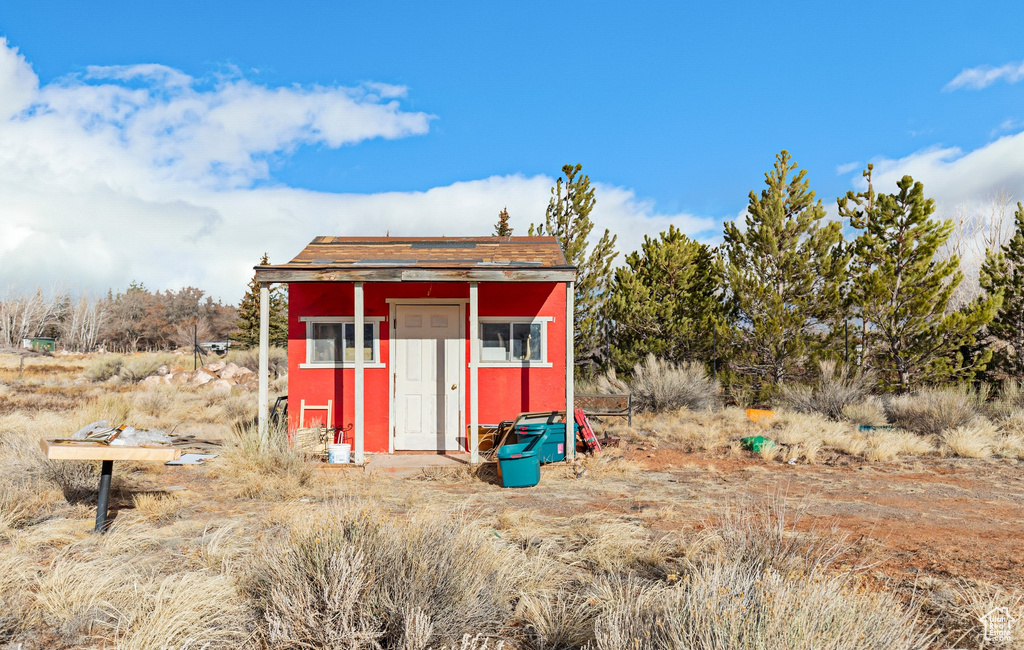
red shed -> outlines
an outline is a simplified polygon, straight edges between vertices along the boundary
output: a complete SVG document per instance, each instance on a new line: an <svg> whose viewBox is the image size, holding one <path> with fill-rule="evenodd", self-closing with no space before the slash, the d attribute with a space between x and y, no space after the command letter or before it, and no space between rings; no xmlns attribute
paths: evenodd
<svg viewBox="0 0 1024 650"><path fill-rule="evenodd" d="M289 430L316 425L342 429L351 425L355 462L362 463L365 453L391 453L397 451L470 451L472 463L478 461L479 424L510 419L520 412L570 409L573 402L573 286L577 270L568 264L555 237L385 238L317 237L288 264L256 266L256 279L261 283L260 432L267 435L267 342L268 284L287 283L289 302ZM567 452L574 449L571 424L566 422Z"/></svg>

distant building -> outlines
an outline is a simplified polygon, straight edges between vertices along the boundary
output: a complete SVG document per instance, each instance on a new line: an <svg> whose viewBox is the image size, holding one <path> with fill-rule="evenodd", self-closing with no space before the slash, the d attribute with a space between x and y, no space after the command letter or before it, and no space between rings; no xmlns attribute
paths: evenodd
<svg viewBox="0 0 1024 650"><path fill-rule="evenodd" d="M22 339L22 347L29 350L56 352L56 341L54 338L44 337L32 337Z"/></svg>

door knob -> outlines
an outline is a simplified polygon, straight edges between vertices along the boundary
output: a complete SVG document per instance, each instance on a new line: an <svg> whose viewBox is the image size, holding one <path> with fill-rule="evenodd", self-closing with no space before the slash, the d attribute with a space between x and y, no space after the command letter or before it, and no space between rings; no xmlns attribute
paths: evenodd
<svg viewBox="0 0 1024 650"><path fill-rule="evenodd" d="M451 386L451 390L456 390L457 388L457 384L452 384Z"/></svg>

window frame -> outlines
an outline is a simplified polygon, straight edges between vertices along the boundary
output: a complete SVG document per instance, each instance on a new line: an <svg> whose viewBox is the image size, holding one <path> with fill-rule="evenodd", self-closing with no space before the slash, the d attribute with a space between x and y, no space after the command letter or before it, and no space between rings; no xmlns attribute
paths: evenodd
<svg viewBox="0 0 1024 650"><path fill-rule="evenodd" d="M479 367L484 368L521 368L525 367L542 368L549 368L553 366L548 357L548 323L555 320L551 317L542 316L524 317L499 317L489 316L477 318L479 322L477 336ZM485 325L506 324L509 328L509 340L511 346L513 325L540 325L540 360L517 360L489 361L484 359L483 349L483 327ZM509 348L509 356L511 356L511 347Z"/></svg>
<svg viewBox="0 0 1024 650"><path fill-rule="evenodd" d="M300 321L305 323L306 333L305 339L306 347L305 361L299 364L299 368L355 368L355 361L316 362L311 359L313 352L313 336L315 324L354 324L356 319L352 316L317 316L313 317L301 317ZM381 324L386 321L386 317L374 316L364 316L364 325L373 325L372 361L366 360L363 364L363 368L383 368L387 365L381 360L380 349Z"/></svg>

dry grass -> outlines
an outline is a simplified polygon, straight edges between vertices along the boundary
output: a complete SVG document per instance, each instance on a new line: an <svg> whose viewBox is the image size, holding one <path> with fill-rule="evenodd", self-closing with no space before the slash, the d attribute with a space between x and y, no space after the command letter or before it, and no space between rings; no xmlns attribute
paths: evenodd
<svg viewBox="0 0 1024 650"><path fill-rule="evenodd" d="M986 391L977 392L968 387L927 389L914 394L891 397L885 403L885 410L889 422L900 428L920 434L931 435L940 434L944 431L971 424L980 414L980 410L985 401Z"/></svg>
<svg viewBox="0 0 1024 650"><path fill-rule="evenodd" d="M995 457L1024 458L1024 415L1006 414L927 436L899 429L859 431L849 412L871 401L846 406L842 422L814 413L779 412L772 422L755 426L739 409L670 411L638 415L631 430L619 421L605 428L626 443L580 463L588 472L578 480L569 466L545 467L542 489L513 494L488 484L485 472L430 475L416 481L349 473L322 479L306 457L287 448L279 431L263 444L249 425L256 410L251 393L213 395L203 390L82 383L77 376L89 360L79 358L70 368L5 385L3 390L29 396L84 385L87 402L62 411L27 411L0 415L0 642L26 647L213 648L411 648L512 649L679 647L907 648L928 646L927 627L885 587L860 582L859 556L833 531L810 531L800 512L776 497L763 507L742 506L708 519L694 529L679 528L680 515L705 506L685 503L687 489L629 459L639 451L679 450L726 457L739 453L739 438L762 433L779 443L769 462L819 462L833 451L879 461L910 455L968 454L970 435ZM198 432L225 441L220 457L206 467L174 468L138 464L116 471L116 520L107 536L91 535L96 476L88 463L45 463L37 439L99 419L120 419L136 427ZM1019 594L972 583L938 615L945 639L972 629L968 613L989 602L1019 604ZM580 502L612 505L608 510L580 510ZM161 490L179 481L190 489L165 495ZM0 357L0 373L9 371L10 362ZM76 490L85 502L64 499Z"/></svg>
<svg viewBox="0 0 1024 650"><path fill-rule="evenodd" d="M246 349L230 349L223 359L226 362L232 362L255 372L258 372L258 348ZM286 348L272 347L269 350L269 370L272 377L280 377L286 374L288 370L287 357L287 352Z"/></svg>
<svg viewBox="0 0 1024 650"><path fill-rule="evenodd" d="M990 458L993 453L993 443L997 437L996 428L990 423L986 421L975 421L974 424L962 426L944 431L939 437L942 452L966 458Z"/></svg>
<svg viewBox="0 0 1024 650"><path fill-rule="evenodd" d="M141 492L133 495L132 500L136 517L142 521L156 524L165 523L179 517L184 504L183 498L175 493L166 494Z"/></svg>
<svg viewBox="0 0 1024 650"><path fill-rule="evenodd" d="M515 553L464 520L428 512L393 521L383 513L352 502L338 502L314 516L300 517L256 551L244 586L263 620L261 631L269 645L278 648L334 647L367 648L378 646L422 649L434 644L459 642L467 633L502 638L520 584L524 581L523 566Z"/></svg>

